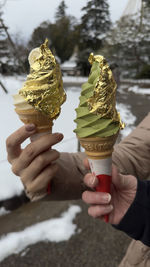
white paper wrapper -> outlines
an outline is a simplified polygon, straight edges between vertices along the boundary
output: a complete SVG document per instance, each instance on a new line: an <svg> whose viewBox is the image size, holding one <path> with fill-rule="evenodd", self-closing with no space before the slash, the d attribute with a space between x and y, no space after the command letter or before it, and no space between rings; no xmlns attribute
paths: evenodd
<svg viewBox="0 0 150 267"><path fill-rule="evenodd" d="M90 167L92 172L95 176L102 175L107 175L111 176L112 163L112 159L110 156L109 158L103 159L90 159L89 157L88 161L89 160Z"/></svg>

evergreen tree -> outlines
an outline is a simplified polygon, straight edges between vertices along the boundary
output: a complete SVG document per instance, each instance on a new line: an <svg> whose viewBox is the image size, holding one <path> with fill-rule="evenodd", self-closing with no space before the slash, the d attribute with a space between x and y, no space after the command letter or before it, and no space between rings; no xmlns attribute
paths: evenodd
<svg viewBox="0 0 150 267"><path fill-rule="evenodd" d="M76 25L77 23L75 17L67 15L66 11L67 7L65 3L65 1L61 1L61 2L56 11L55 16L55 22L52 26L51 24L50 36L52 45L58 57L60 58L61 62L62 63L67 60L71 57L74 50L74 48L76 44Z"/></svg>
<svg viewBox="0 0 150 267"><path fill-rule="evenodd" d="M70 16L66 16L56 21L56 23L52 25L51 30L51 39L52 45L55 49L57 56L60 58L61 62L62 63L67 60L72 56L75 46L77 42L76 25L76 21L74 17Z"/></svg>
<svg viewBox="0 0 150 267"><path fill-rule="evenodd" d="M29 50L34 49L32 48L39 47L43 42L44 44L45 38L48 38L50 42L50 46L51 44L51 38L50 40L51 32L51 28L53 24L49 23L51 22L46 21L42 22L37 28L35 28L31 36L31 40L30 38L28 45Z"/></svg>
<svg viewBox="0 0 150 267"><path fill-rule="evenodd" d="M78 67L82 73L82 75L88 75L90 70L90 64L88 63L88 59L90 52L95 52L102 47L103 41L105 36L107 32L110 28L111 23L109 13L109 6L107 0L88 0L87 5L81 9L84 13L82 17L81 18L81 23L78 27L79 40L78 44L79 48L78 58L77 61Z"/></svg>
<svg viewBox="0 0 150 267"><path fill-rule="evenodd" d="M2 5L0 5L0 72L4 74L8 74L13 68L14 64L14 58L13 60L12 50L9 42L8 37L6 33L7 28L8 29L4 23L3 18Z"/></svg>
<svg viewBox="0 0 150 267"><path fill-rule="evenodd" d="M5 23L3 17L3 8L6 2L7 1L3 1L3 3L0 3L0 72L4 74L11 74L14 72L20 73L23 71L24 73L23 59L22 61L21 51L24 47L21 45L18 46L16 43L14 43L9 33L8 28Z"/></svg>
<svg viewBox="0 0 150 267"><path fill-rule="evenodd" d="M67 7L64 0L62 1L61 2L56 11L55 17L56 21L65 17L66 15L66 11Z"/></svg>
<svg viewBox="0 0 150 267"><path fill-rule="evenodd" d="M77 22L75 18L66 14L66 8L67 8L64 1L63 0L59 6L58 6L55 17L56 19L55 23L51 23L47 21L46 21L42 23L35 29L33 33L30 41L29 44L30 49L33 47L38 46L42 43L43 43L46 37L49 39L50 43L50 48L54 54L55 54L60 58L61 62L62 63L67 60L71 57L74 50L74 48L77 42L77 32L76 28Z"/></svg>
<svg viewBox="0 0 150 267"><path fill-rule="evenodd" d="M146 3L145 3L142 10L142 14L134 14L136 16L125 16L120 19L112 29L109 33L106 39L107 43L107 46L105 46L105 51L103 51L104 54L110 61L115 62L119 65L119 68L123 76L130 77L141 77L141 73L143 73L144 68L148 74L149 67L150 63L150 48L149 44L150 36L150 7L147 7ZM141 15L143 16L141 21Z"/></svg>
<svg viewBox="0 0 150 267"><path fill-rule="evenodd" d="M149 7L150 7L150 0L143 0L144 3Z"/></svg>
<svg viewBox="0 0 150 267"><path fill-rule="evenodd" d="M80 47L84 49L86 48L90 48L95 51L96 50L102 45L102 41L106 33L109 29L111 24L109 14L109 4L108 6L107 0L100 0L102 1L96 0L89 0L86 6L81 9L84 13L84 14L81 19L80 36Z"/></svg>

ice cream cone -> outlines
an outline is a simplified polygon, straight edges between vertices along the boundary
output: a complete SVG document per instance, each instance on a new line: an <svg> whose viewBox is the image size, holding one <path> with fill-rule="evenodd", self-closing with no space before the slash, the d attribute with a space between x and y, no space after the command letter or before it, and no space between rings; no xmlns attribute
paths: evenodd
<svg viewBox="0 0 150 267"><path fill-rule="evenodd" d="M85 150L86 154L87 154L88 158L93 159L104 159L110 157L111 157L113 151L113 147L116 141L118 134L117 132L117 134L107 137L92 137L82 138L78 137L79 140L81 145Z"/></svg>
<svg viewBox="0 0 150 267"><path fill-rule="evenodd" d="M30 136L31 143L33 142L43 135L52 133L53 121L58 118L61 111L61 105L65 102L66 98L66 94L63 88L62 74L61 73L60 67L51 51L48 46L48 39L46 39L44 43L39 47L36 48L31 51L28 58L30 66L30 72L27 76L26 81L24 82L22 87L17 94L13 96L14 102L15 110L19 117L21 121L25 124L32 124L36 125L36 133ZM33 201L42 198L50 193L50 184L48 184L47 191L35 193L26 192L27 196Z"/></svg>
<svg viewBox="0 0 150 267"><path fill-rule="evenodd" d="M79 98L79 104L76 110L77 116L75 120L77 126L74 131L80 141L82 147L84 148L88 158L90 167L93 174L98 178L99 182L98 186L96 187L96 191L110 193L111 185L112 154L114 145L118 135L120 129L124 127L119 114L116 109L116 91L117 85L115 81L111 70L106 60L103 56L99 55L94 56L92 52L89 57L89 61L92 66L87 82L82 85L82 89L81 94ZM105 221L108 222L108 215L105 215Z"/></svg>
<svg viewBox="0 0 150 267"><path fill-rule="evenodd" d="M49 120L51 119L49 117L34 109L24 110L18 109L16 108L15 110L19 117L21 121L25 124L30 124L32 123L36 125L37 133L41 133L52 132L53 120Z"/></svg>

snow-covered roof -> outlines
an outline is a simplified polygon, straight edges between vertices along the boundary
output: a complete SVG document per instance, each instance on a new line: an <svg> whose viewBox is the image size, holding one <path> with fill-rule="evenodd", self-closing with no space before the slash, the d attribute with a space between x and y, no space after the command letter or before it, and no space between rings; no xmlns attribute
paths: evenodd
<svg viewBox="0 0 150 267"><path fill-rule="evenodd" d="M131 15L135 15L137 13L141 10L142 0L129 0L125 9L122 15L122 17L125 16Z"/></svg>
<svg viewBox="0 0 150 267"><path fill-rule="evenodd" d="M67 61L65 61L62 65L61 63L61 68L64 69L72 69L76 67L76 56L77 58L76 54L73 54L71 58Z"/></svg>
<svg viewBox="0 0 150 267"><path fill-rule="evenodd" d="M71 69L76 67L76 63L74 62L67 61L65 62L61 65L61 68L65 68L66 70L66 68L70 69L71 67Z"/></svg>

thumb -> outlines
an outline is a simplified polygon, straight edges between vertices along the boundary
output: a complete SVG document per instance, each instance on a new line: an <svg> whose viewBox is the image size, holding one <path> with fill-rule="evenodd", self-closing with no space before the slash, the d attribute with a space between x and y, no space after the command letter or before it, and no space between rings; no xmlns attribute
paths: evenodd
<svg viewBox="0 0 150 267"><path fill-rule="evenodd" d="M88 170L90 170L90 166L89 163L88 158L85 158L83 161L84 167Z"/></svg>
<svg viewBox="0 0 150 267"><path fill-rule="evenodd" d="M124 188L125 184L125 175L120 174L116 166L114 165L112 165L112 182L116 188L120 189Z"/></svg>

